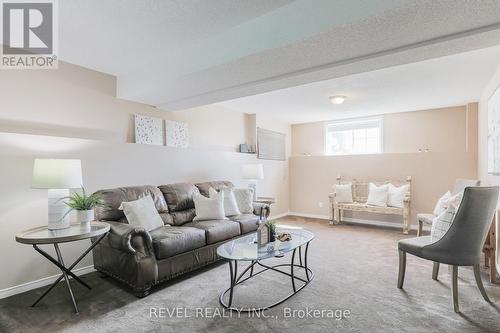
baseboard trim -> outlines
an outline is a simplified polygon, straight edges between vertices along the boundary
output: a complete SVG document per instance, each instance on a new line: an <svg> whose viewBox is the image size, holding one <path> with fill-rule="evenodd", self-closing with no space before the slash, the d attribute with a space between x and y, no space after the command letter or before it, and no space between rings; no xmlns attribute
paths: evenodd
<svg viewBox="0 0 500 333"><path fill-rule="evenodd" d="M283 213L274 215L273 215L268 218L269 220L276 219L277 219L288 216L290 213L288 212Z"/></svg>
<svg viewBox="0 0 500 333"><path fill-rule="evenodd" d="M36 280L11 287L0 290L0 299L1 299L18 294L34 289L42 287L50 284L54 282L61 274L59 274L47 277ZM78 276L86 274L94 271L95 270L93 265L83 267L72 270L73 273Z"/></svg>
<svg viewBox="0 0 500 333"><path fill-rule="evenodd" d="M351 218L344 218L344 222L356 224L370 225L377 226L385 227L397 229L402 229L402 224L376 220L361 219ZM309 218L328 220L330 220L330 216L327 215L313 214L294 212L289 212L288 215L291 216L295 216ZM424 226L423 231L430 231L430 227ZM417 226L411 226L411 230L417 230Z"/></svg>

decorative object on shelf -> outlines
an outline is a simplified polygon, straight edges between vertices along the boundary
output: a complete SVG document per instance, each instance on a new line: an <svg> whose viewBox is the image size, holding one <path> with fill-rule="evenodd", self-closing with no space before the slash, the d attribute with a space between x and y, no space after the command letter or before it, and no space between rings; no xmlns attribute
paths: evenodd
<svg viewBox="0 0 500 333"><path fill-rule="evenodd" d="M165 132L166 138L166 145L170 147L187 148L189 145L189 137L188 124L183 122L167 120L165 122L166 134Z"/></svg>
<svg viewBox="0 0 500 333"><path fill-rule="evenodd" d="M249 148L247 144L240 144L239 149L240 153L250 153Z"/></svg>
<svg viewBox="0 0 500 333"><path fill-rule="evenodd" d="M268 220L266 223L268 227L269 231L269 242L274 242L276 239L276 222L273 220Z"/></svg>
<svg viewBox="0 0 500 333"><path fill-rule="evenodd" d="M163 120L159 118L152 117L136 114L134 115L135 135L135 143L144 144L163 145Z"/></svg>
<svg viewBox="0 0 500 333"><path fill-rule="evenodd" d="M32 188L39 189L48 189L48 229L51 230L63 229L69 227L70 222L69 219L68 208L63 199L69 196L69 189L81 187L82 183L81 161L77 159L35 159L33 169Z"/></svg>
<svg viewBox="0 0 500 333"><path fill-rule="evenodd" d="M99 207L104 207L106 206L101 195L98 193L94 193L88 196L83 186L82 189L82 194L75 192L71 196L64 198L69 200L65 203L70 209L75 211L76 215L76 222L81 224L82 226L86 226L90 224L90 222L94 220L94 208Z"/></svg>
<svg viewBox="0 0 500 333"><path fill-rule="evenodd" d="M488 173L493 174L500 174L500 85L494 93L490 98L488 102L488 139L487 143L488 147Z"/></svg>
<svg viewBox="0 0 500 333"><path fill-rule="evenodd" d="M292 240L292 237L290 233L284 232L283 233L279 233L276 237L279 241L284 242Z"/></svg>
<svg viewBox="0 0 500 333"><path fill-rule="evenodd" d="M253 200L256 201L257 195L256 196L257 190L257 180L263 179L264 178L263 171L263 165L261 164L247 164L242 166L242 178L248 180L248 187L252 189L253 189L253 196L254 196Z"/></svg>

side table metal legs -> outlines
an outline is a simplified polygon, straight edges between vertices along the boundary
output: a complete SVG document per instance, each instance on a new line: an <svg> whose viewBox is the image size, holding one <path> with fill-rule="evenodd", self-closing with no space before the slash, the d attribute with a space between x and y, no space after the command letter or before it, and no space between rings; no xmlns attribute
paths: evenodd
<svg viewBox="0 0 500 333"><path fill-rule="evenodd" d="M41 249L35 244L33 246L34 249L46 258L60 269L62 273L56 280L31 306L34 307L62 280L64 278L72 301L76 315L80 313L79 312L69 278L70 275L74 280L78 282L90 290L92 288L80 278L73 273L72 270L107 234L103 234L94 242L91 245L78 259L67 268L65 266L63 258L58 243L53 244L57 255L57 260Z"/></svg>

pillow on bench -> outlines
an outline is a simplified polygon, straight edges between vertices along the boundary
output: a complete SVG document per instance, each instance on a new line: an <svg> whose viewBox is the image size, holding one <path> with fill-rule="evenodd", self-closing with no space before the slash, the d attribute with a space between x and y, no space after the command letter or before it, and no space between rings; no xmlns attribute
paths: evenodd
<svg viewBox="0 0 500 333"><path fill-rule="evenodd" d="M387 207L388 191L389 186L386 184L379 186L378 186L373 183L369 183L369 189L368 198L366 203L367 205L383 207Z"/></svg>
<svg viewBox="0 0 500 333"><path fill-rule="evenodd" d="M352 183L347 183L349 184L339 184L335 185L335 200L339 203L353 203L352 188Z"/></svg>
<svg viewBox="0 0 500 333"><path fill-rule="evenodd" d="M392 184L388 184L388 190L387 205L391 207L403 208L404 204L404 200L409 188L409 185L407 184L397 187Z"/></svg>

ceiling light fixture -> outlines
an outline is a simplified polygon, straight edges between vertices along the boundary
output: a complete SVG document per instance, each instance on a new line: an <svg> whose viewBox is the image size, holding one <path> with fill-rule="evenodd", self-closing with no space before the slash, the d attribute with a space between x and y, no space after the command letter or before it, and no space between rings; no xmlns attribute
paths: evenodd
<svg viewBox="0 0 500 333"><path fill-rule="evenodd" d="M337 96L330 96L329 99L332 104L337 104L335 105L341 104L345 101L347 97L345 96L339 95L335 95Z"/></svg>

